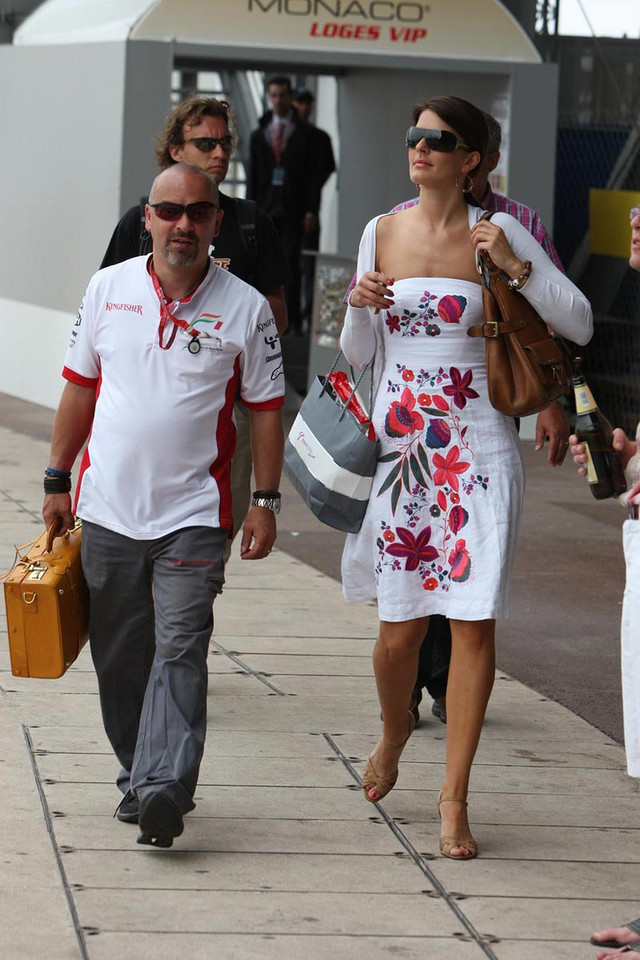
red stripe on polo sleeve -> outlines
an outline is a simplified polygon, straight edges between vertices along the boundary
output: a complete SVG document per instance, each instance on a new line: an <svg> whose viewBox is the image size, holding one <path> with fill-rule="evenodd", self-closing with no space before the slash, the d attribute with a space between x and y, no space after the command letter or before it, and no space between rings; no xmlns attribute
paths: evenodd
<svg viewBox="0 0 640 960"><path fill-rule="evenodd" d="M62 372L62 376L68 381L80 386L92 389L96 389L99 382L99 378L87 378L82 376L69 368L65 366Z"/></svg>
<svg viewBox="0 0 640 960"><path fill-rule="evenodd" d="M281 408L284 404L284 396L280 396L266 401L253 403L242 399L243 405L249 409L260 411L276 409Z"/></svg>

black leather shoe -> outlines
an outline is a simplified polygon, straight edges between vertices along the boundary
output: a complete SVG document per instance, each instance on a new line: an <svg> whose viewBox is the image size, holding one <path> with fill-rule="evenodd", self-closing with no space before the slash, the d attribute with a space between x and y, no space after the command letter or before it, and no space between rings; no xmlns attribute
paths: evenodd
<svg viewBox="0 0 640 960"><path fill-rule="evenodd" d="M118 806L114 815L121 822L138 824L139 810L140 805L137 797L133 791L129 790L124 794L123 798Z"/></svg>
<svg viewBox="0 0 640 960"><path fill-rule="evenodd" d="M435 717L445 724L447 723L446 702L446 697L445 695L435 698L432 704L431 711L434 717Z"/></svg>
<svg viewBox="0 0 640 960"><path fill-rule="evenodd" d="M164 848L172 847L174 838L182 835L184 827L182 814L173 800L166 793L156 792L145 796L140 805L139 821L140 833L136 843Z"/></svg>

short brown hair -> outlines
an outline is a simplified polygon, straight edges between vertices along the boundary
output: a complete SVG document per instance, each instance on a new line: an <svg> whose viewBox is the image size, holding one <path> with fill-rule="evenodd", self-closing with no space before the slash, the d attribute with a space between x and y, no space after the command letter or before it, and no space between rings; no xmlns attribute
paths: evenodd
<svg viewBox="0 0 640 960"><path fill-rule="evenodd" d="M184 126L197 126L205 116L221 118L230 130L232 115L230 104L226 101L210 97L190 96L171 111L168 115L163 129L156 137L156 159L160 169L166 169L176 162L172 157L170 152L171 148L184 146Z"/></svg>

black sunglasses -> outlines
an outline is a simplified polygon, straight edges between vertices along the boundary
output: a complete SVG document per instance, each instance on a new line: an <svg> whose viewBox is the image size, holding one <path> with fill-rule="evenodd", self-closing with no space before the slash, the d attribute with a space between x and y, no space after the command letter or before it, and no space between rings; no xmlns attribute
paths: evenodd
<svg viewBox="0 0 640 960"><path fill-rule="evenodd" d="M190 220L195 223L202 223L212 218L218 208L215 203L207 201L194 202L186 205L165 201L148 204L160 219L166 221L178 221L185 213Z"/></svg>
<svg viewBox="0 0 640 960"><path fill-rule="evenodd" d="M229 134L220 138L210 137L200 137L185 139L183 143L193 143L200 152L207 153L214 151L217 146L221 146L224 151L228 152L232 150L234 145L234 140L233 136Z"/></svg>
<svg viewBox="0 0 640 960"><path fill-rule="evenodd" d="M411 126L408 130L406 136L406 146L409 148L416 148L419 142L424 139L428 148L438 152L452 152L459 148L471 152L471 148L463 142L459 140L453 132L446 130L419 128L421 127Z"/></svg>

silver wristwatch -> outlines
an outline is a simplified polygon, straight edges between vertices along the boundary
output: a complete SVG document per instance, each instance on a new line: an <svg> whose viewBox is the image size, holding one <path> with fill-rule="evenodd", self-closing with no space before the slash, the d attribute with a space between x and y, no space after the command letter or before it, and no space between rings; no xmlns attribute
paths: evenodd
<svg viewBox="0 0 640 960"><path fill-rule="evenodd" d="M272 490L259 490L252 493L251 506L265 507L270 510L276 515L280 512L281 502L281 496L280 492Z"/></svg>

